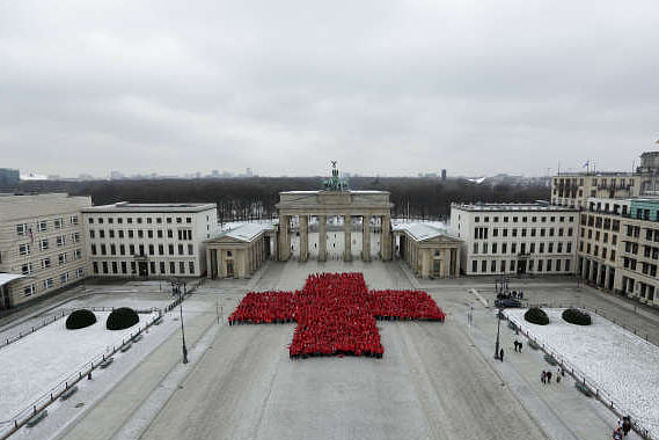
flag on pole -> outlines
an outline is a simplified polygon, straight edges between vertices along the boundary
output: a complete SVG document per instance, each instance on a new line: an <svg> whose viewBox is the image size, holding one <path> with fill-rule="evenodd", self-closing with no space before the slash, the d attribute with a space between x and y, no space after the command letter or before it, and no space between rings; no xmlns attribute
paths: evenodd
<svg viewBox="0 0 659 440"><path fill-rule="evenodd" d="M587 168L589 165L589 161L587 161L583 164L582 168Z"/></svg>

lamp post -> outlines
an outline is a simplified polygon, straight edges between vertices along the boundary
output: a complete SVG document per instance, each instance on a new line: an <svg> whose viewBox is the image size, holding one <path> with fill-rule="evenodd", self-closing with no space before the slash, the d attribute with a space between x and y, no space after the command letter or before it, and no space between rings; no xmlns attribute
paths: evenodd
<svg viewBox="0 0 659 440"><path fill-rule="evenodd" d="M173 293L178 295L179 299L179 305L181 326L182 336L182 344L183 364L188 364L188 353L185 340L184 325L183 315L182 308L182 303L184 298L185 292L185 283L183 283L183 294L181 291L181 283L175 279L172 283Z"/></svg>
<svg viewBox="0 0 659 440"><path fill-rule="evenodd" d="M497 308L497 312L496 316L497 320L497 336L495 346L495 352L494 357L495 359L499 359L500 342L500 321L501 321L500 317L501 309Z"/></svg>

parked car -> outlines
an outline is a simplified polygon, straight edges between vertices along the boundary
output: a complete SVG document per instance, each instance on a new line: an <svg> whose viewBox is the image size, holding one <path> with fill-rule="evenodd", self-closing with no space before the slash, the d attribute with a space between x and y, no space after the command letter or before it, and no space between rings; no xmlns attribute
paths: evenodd
<svg viewBox="0 0 659 440"><path fill-rule="evenodd" d="M522 307L522 303L518 300L510 298L508 299L497 299L495 302L495 306L498 308L520 308Z"/></svg>

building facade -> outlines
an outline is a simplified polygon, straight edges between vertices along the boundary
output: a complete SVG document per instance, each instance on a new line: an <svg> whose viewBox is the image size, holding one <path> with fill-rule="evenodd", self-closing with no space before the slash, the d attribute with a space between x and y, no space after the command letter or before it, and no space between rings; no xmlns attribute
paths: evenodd
<svg viewBox="0 0 659 440"><path fill-rule="evenodd" d="M271 224L255 223L247 223L233 229L225 231L206 241L207 277L212 279L223 278L248 278L267 260L275 257L276 241L275 227Z"/></svg>
<svg viewBox="0 0 659 440"><path fill-rule="evenodd" d="M206 272L206 254L204 241L211 237L217 225L217 212L215 204L186 203L140 204L121 202L115 204L82 208L84 227L91 267L91 277L146 278L199 277Z"/></svg>
<svg viewBox="0 0 659 440"><path fill-rule="evenodd" d="M542 204L460 204L452 203L451 208L451 231L453 235L462 240L461 265L463 273L469 275L542 274L573 274L576 269L576 252L578 221L578 211L572 208Z"/></svg>
<svg viewBox="0 0 659 440"><path fill-rule="evenodd" d="M89 266L81 210L91 206L91 199L87 197L73 197L60 193L33 195L14 195L0 196L0 272L23 275L11 281L3 287L0 302L0 309L7 309L41 296L69 286L89 275Z"/></svg>
<svg viewBox="0 0 659 440"><path fill-rule="evenodd" d="M599 173L561 173L552 179L551 203L555 205L583 209L587 209L588 198L630 198L638 196L648 183L649 179L646 175L619 172Z"/></svg>
<svg viewBox="0 0 659 440"><path fill-rule="evenodd" d="M659 222L657 218L659 211L659 199L649 200L632 200L631 215L620 219L621 224L615 284L615 290L649 305L659 306L659 279L657 275L657 267L659 263Z"/></svg>
<svg viewBox="0 0 659 440"><path fill-rule="evenodd" d="M460 254L461 250L460 241L451 235L447 230L425 223L398 224L393 230L396 257L405 261L417 277L424 278L455 278L460 276Z"/></svg>

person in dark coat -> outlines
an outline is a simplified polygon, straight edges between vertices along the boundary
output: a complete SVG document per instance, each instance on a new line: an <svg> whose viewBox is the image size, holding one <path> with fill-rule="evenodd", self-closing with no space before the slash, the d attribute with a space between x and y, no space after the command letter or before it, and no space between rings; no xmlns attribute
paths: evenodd
<svg viewBox="0 0 659 440"><path fill-rule="evenodd" d="M547 374L547 383L549 384L551 383L551 379L552 375L551 371L547 371L546 376Z"/></svg>
<svg viewBox="0 0 659 440"><path fill-rule="evenodd" d="M501 348L499 353L499 357L501 361L502 363L504 359L504 350L505 349Z"/></svg>

